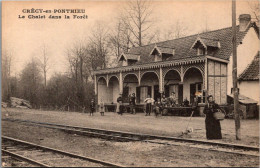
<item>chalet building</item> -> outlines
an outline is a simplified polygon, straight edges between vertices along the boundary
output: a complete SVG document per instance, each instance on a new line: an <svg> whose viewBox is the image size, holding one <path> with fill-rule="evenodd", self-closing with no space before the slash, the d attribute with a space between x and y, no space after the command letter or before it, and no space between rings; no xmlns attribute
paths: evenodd
<svg viewBox="0 0 260 168"><path fill-rule="evenodd" d="M150 94L155 100L163 94L167 96L174 91L180 104L186 98L192 103L195 96L198 97L199 103L205 103L205 94L210 94L214 96L216 103L223 104L227 104L227 94L231 94L232 82L232 27L221 29L171 40L160 42L139 47L132 47L128 53L123 53L118 60L118 66L114 68L110 68L93 71L95 82L95 91L99 103L101 99L108 104L115 103L119 93L123 93L123 102L128 102L128 94L136 93L137 103L144 104L144 99ZM259 46L258 29L255 23L251 22L251 15L244 14L239 16L239 24L236 28L237 34L238 58L238 76L244 71L259 51Z"/></svg>

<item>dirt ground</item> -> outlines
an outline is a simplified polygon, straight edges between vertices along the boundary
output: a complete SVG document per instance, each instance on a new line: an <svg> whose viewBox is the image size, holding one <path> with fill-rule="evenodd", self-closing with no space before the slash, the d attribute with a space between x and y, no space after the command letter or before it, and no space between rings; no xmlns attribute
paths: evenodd
<svg viewBox="0 0 260 168"><path fill-rule="evenodd" d="M100 139L70 134L68 134L62 131L50 129L42 127L32 126L6 121L2 121L2 135L8 136L42 145L59 149L107 161L131 167L145 167L143 166L152 167L204 167L229 167L233 166L240 167L258 167L259 163L259 158L246 156L236 155L199 149L176 146L168 146L157 144L152 144L140 142L122 142L108 141Z"/></svg>
<svg viewBox="0 0 260 168"><path fill-rule="evenodd" d="M134 115L127 113L122 116L112 112L106 112L104 117L98 113L94 113L94 116L91 116L87 113L71 112L49 111L30 110L24 109L9 108L7 109L2 109L2 118L25 119L29 120L56 123L89 127L125 131L139 133L143 133L159 135L174 136L180 136L181 132L185 130L187 126L193 128L193 132L185 138L189 138L206 140L205 125L205 117L192 117L189 123L189 117L167 116L162 116L156 117L152 115L150 116L144 116L144 113L138 113ZM241 134L242 140L239 141L235 139L235 124L233 119L226 119L221 122L223 140L210 140L213 141L217 141L231 143L250 145L255 146L259 146L259 119L241 120Z"/></svg>

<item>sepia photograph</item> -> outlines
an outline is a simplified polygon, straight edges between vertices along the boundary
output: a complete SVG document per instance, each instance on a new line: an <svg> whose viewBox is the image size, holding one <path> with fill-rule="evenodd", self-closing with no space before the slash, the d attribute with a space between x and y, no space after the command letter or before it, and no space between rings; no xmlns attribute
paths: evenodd
<svg viewBox="0 0 260 168"><path fill-rule="evenodd" d="M259 102L260 98L259 69L260 42L259 38L260 0L74 0L44 0L40 1L32 0L2 0L1 5L1 124L1 167L259 167Z"/></svg>

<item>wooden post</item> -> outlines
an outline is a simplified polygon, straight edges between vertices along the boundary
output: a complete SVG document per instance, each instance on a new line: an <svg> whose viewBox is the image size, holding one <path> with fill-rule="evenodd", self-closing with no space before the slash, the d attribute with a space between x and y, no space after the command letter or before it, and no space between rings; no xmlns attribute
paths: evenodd
<svg viewBox="0 0 260 168"><path fill-rule="evenodd" d="M162 67L160 67L159 72L160 72L159 75L159 92L162 93L164 88L163 84L164 82L163 83L164 78L163 80L163 74Z"/></svg>
<svg viewBox="0 0 260 168"><path fill-rule="evenodd" d="M94 76L94 88L95 96L97 93L97 79L95 74Z"/></svg>
<svg viewBox="0 0 260 168"><path fill-rule="evenodd" d="M241 140L240 127L240 121L238 109L239 102L238 101L238 96L237 79L237 51L236 28L236 4L235 0L232 0L232 24L233 42L233 68L232 72L233 82L233 88L234 106L234 112L235 122L236 138L237 140Z"/></svg>
<svg viewBox="0 0 260 168"><path fill-rule="evenodd" d="M119 91L121 95L123 92L123 85L122 72L120 72L119 79Z"/></svg>

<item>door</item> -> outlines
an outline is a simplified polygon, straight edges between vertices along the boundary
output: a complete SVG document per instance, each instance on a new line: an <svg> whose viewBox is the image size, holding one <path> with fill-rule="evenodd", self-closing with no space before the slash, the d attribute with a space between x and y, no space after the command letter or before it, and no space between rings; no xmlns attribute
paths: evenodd
<svg viewBox="0 0 260 168"><path fill-rule="evenodd" d="M144 103L144 101L148 96L149 94L151 97L151 86L141 86L140 89L140 103Z"/></svg>
<svg viewBox="0 0 260 168"><path fill-rule="evenodd" d="M129 87L127 86L123 88L123 94L122 95L123 103L128 103L129 101L129 97L128 99L129 95Z"/></svg>
<svg viewBox="0 0 260 168"><path fill-rule="evenodd" d="M136 103L140 103L140 87L136 87Z"/></svg>
<svg viewBox="0 0 260 168"><path fill-rule="evenodd" d="M161 97L160 93L159 92L159 85L154 85L154 100L157 101L157 99Z"/></svg>
<svg viewBox="0 0 260 168"><path fill-rule="evenodd" d="M169 85L165 85L164 87L164 91L165 97L169 97Z"/></svg>

